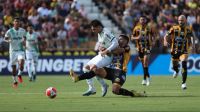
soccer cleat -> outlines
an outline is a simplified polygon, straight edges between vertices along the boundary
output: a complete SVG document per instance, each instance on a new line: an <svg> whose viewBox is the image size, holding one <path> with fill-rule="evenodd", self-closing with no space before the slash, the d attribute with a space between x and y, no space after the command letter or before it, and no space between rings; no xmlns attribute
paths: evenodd
<svg viewBox="0 0 200 112"><path fill-rule="evenodd" d="M147 78L146 81L146 86L149 86L150 84L150 78Z"/></svg>
<svg viewBox="0 0 200 112"><path fill-rule="evenodd" d="M22 76L20 75L18 75L18 80L21 84L23 81Z"/></svg>
<svg viewBox="0 0 200 112"><path fill-rule="evenodd" d="M71 74L69 74L71 78L73 81L74 82L78 82L79 81L78 76L78 74L77 76L71 68L70 73Z"/></svg>
<svg viewBox="0 0 200 112"><path fill-rule="evenodd" d="M180 74L178 72L174 71L173 76L173 78L175 78Z"/></svg>
<svg viewBox="0 0 200 112"><path fill-rule="evenodd" d="M29 77L29 82L32 82L33 81L32 77Z"/></svg>
<svg viewBox="0 0 200 112"><path fill-rule="evenodd" d="M145 85L147 84L146 80L142 80L142 83L140 84Z"/></svg>
<svg viewBox="0 0 200 112"><path fill-rule="evenodd" d="M186 84L187 83L183 83L181 86L181 87L183 90L187 89Z"/></svg>
<svg viewBox="0 0 200 112"><path fill-rule="evenodd" d="M104 97L107 93L107 92L109 85L105 84L102 88L102 97Z"/></svg>
<svg viewBox="0 0 200 112"><path fill-rule="evenodd" d="M18 86L18 82L14 82L12 86L14 87L12 88L17 88Z"/></svg>
<svg viewBox="0 0 200 112"><path fill-rule="evenodd" d="M84 93L81 95L86 96L95 95L96 93L96 91L89 90Z"/></svg>
<svg viewBox="0 0 200 112"><path fill-rule="evenodd" d="M132 98L133 97L147 97L147 95L145 91L142 93L140 93L134 90L131 90L131 91L133 94Z"/></svg>

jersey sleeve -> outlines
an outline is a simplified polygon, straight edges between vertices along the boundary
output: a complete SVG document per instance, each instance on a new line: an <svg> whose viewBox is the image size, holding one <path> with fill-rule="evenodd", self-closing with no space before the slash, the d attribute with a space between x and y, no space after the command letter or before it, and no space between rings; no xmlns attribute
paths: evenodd
<svg viewBox="0 0 200 112"><path fill-rule="evenodd" d="M10 38L11 37L10 30L8 30L5 34L5 38Z"/></svg>
<svg viewBox="0 0 200 112"><path fill-rule="evenodd" d="M109 31L106 31L105 30L104 35L110 42L115 38L116 38L113 33Z"/></svg>
<svg viewBox="0 0 200 112"><path fill-rule="evenodd" d="M173 29L175 28L171 27L169 31L167 32L166 36L171 36L173 32Z"/></svg>

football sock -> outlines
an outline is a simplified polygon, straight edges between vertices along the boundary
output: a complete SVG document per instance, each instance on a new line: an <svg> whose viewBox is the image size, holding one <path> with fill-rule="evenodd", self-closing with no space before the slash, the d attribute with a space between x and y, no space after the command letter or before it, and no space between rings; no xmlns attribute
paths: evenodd
<svg viewBox="0 0 200 112"><path fill-rule="evenodd" d="M27 65L28 69L28 74L30 79L32 76L32 69L30 68L32 68L31 64L32 66L31 61L32 60L28 60L28 67Z"/></svg>
<svg viewBox="0 0 200 112"><path fill-rule="evenodd" d="M96 88L95 90L93 79L88 79L86 80L89 87L89 90L94 91L96 91Z"/></svg>
<svg viewBox="0 0 200 112"><path fill-rule="evenodd" d="M187 61L182 61L182 83L183 85L186 81L187 77Z"/></svg>
<svg viewBox="0 0 200 112"><path fill-rule="evenodd" d="M144 78L145 80L147 76L149 79L150 76L148 71L148 67L144 67Z"/></svg>
<svg viewBox="0 0 200 112"><path fill-rule="evenodd" d="M173 69L177 74L179 71L179 65L177 61L173 61L172 64L173 62Z"/></svg>
<svg viewBox="0 0 200 112"><path fill-rule="evenodd" d="M130 96L134 96L134 94L130 91L123 88L120 88L119 90L119 94L117 95Z"/></svg>
<svg viewBox="0 0 200 112"><path fill-rule="evenodd" d="M34 65L32 69L33 75L36 75L36 72L37 64L38 63L34 62Z"/></svg>
<svg viewBox="0 0 200 112"><path fill-rule="evenodd" d="M106 85L105 81L101 78L97 76L96 77L96 78L101 85L101 87L107 86Z"/></svg>
<svg viewBox="0 0 200 112"><path fill-rule="evenodd" d="M86 72L78 76L79 80L90 79L95 76L95 73L92 71L88 72Z"/></svg>
<svg viewBox="0 0 200 112"><path fill-rule="evenodd" d="M18 71L18 75L22 75L23 71L19 69Z"/></svg>

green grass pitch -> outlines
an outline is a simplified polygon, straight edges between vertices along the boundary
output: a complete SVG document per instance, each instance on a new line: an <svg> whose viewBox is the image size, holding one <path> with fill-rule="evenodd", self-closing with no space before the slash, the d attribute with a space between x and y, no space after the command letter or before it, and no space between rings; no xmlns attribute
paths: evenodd
<svg viewBox="0 0 200 112"><path fill-rule="evenodd" d="M101 97L101 89L99 84L95 80L95 85L97 89L97 94L92 96L86 97L81 95L87 88L86 82L82 81L77 83L72 82L69 77L65 76L38 76L36 82L29 82L27 77L24 76L24 82L16 89L12 88L11 83L12 83L11 76L0 76L0 111L5 112L17 111L21 112L25 111L29 112L33 111L37 112L39 111L54 112L60 111L71 112L77 111L78 112L82 111L89 112L93 112L97 111L102 112L110 112L108 111L117 112L128 112L132 111L139 112L156 112L160 111L169 112L194 112L192 111L200 112L200 76L188 76L187 90L181 90L181 77L174 79L170 76L152 76L152 84L148 87L141 85L142 76L128 76L124 88L131 90L133 89L139 91L147 91L148 97L143 98L139 98L119 96L112 94L111 89L111 82L107 81L108 84L110 85L108 93L105 97ZM55 87L57 90L57 97L54 99L50 99L45 96L45 89L51 86Z"/></svg>

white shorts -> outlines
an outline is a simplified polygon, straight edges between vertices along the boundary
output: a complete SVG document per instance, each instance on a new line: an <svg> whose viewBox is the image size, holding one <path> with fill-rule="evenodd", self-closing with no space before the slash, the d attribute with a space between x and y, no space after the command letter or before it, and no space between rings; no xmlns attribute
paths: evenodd
<svg viewBox="0 0 200 112"><path fill-rule="evenodd" d="M24 61L25 57L25 53L22 51L15 51L11 53L10 54L10 59L11 65L16 65L19 60L23 59Z"/></svg>
<svg viewBox="0 0 200 112"><path fill-rule="evenodd" d="M102 57L99 53L98 55L91 59L86 65L95 65L99 68L105 67L106 66L110 64L111 64L113 57L114 56L106 56Z"/></svg>
<svg viewBox="0 0 200 112"><path fill-rule="evenodd" d="M40 55L36 52L32 52L26 51L26 59L29 60L34 60L32 61L37 62L38 60L38 56Z"/></svg>

